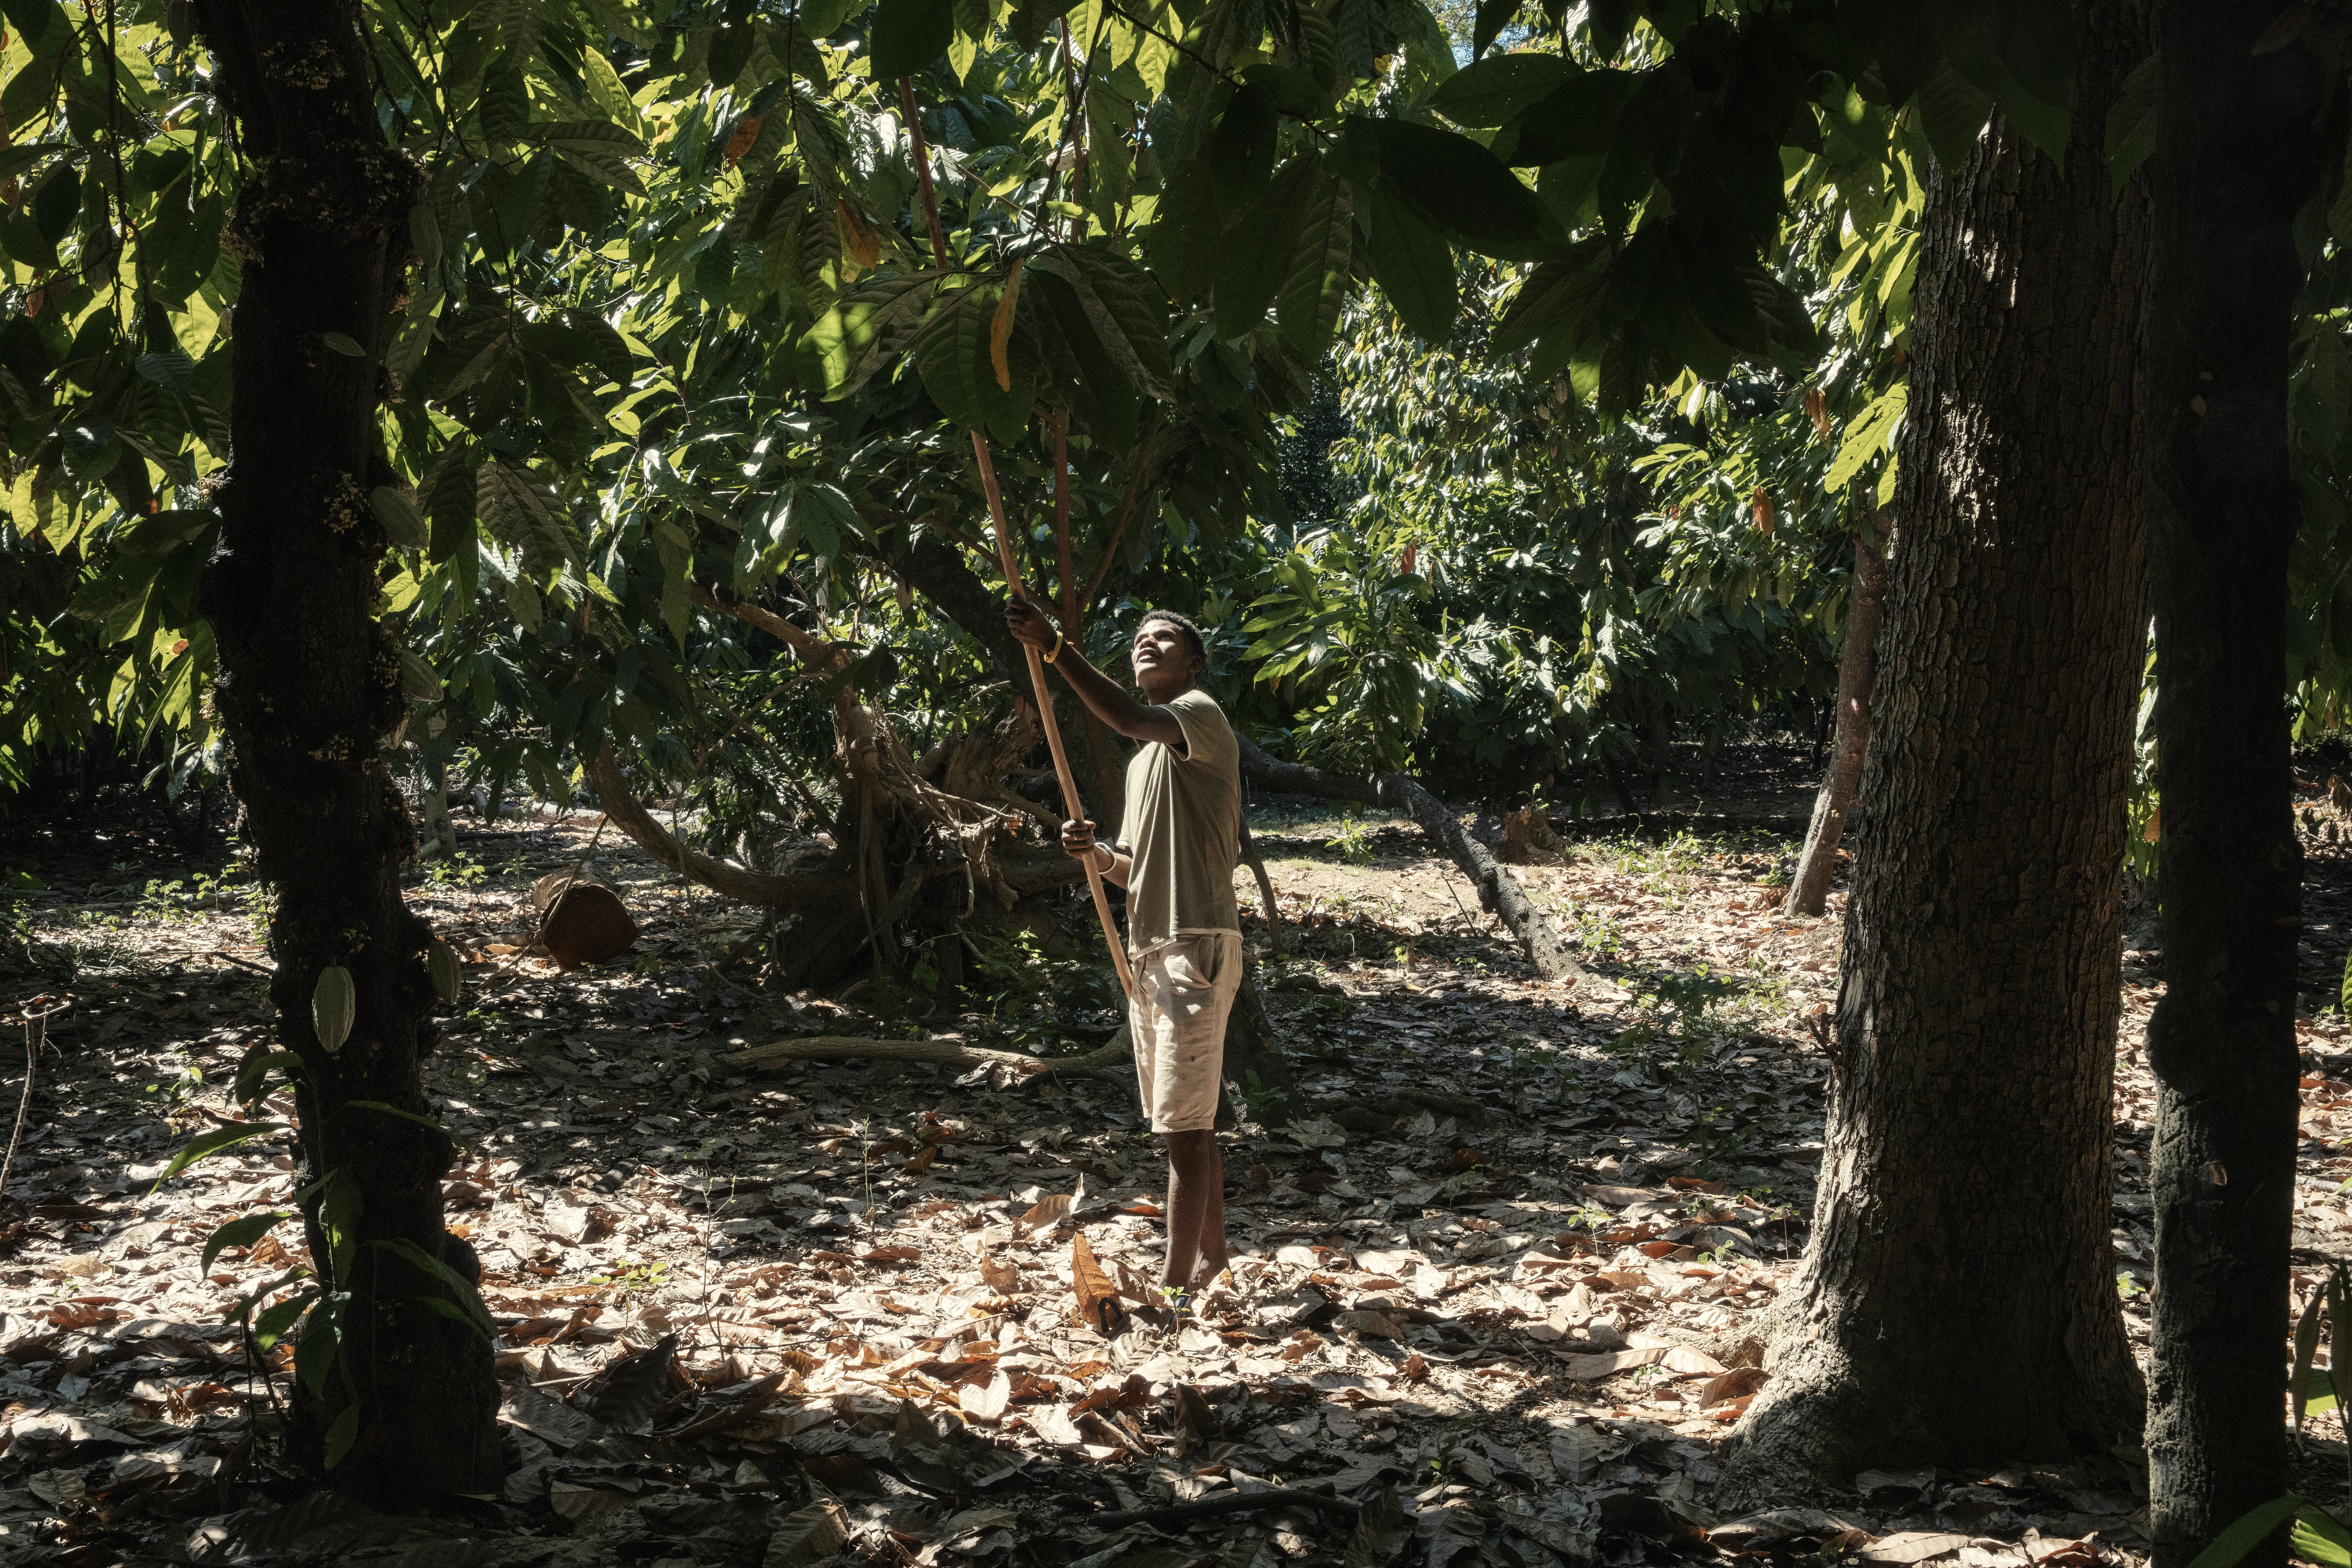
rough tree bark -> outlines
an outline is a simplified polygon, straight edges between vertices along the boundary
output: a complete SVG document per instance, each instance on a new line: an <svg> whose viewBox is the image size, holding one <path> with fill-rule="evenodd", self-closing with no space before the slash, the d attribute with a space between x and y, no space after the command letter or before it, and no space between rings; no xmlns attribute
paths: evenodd
<svg viewBox="0 0 2352 1568"><path fill-rule="evenodd" d="M2105 108L2147 47L2134 0L2099 0L2081 9L2068 176L1997 117L1950 180L1929 174L1899 489L1905 539L1889 569L1879 702L1863 783L1874 813L1848 907L1822 1165L1810 1250L1777 1326L1767 1384L1745 1419L1724 1487L1726 1500L1777 1490L1799 1477L1846 1482L1860 1467L1958 1466L2106 1452L2139 1434L2142 1394L2119 1314L2111 1244L2113 1063L2119 1011L2119 868L2147 612L2138 477L2150 237L2147 195L2137 180L2116 199L2102 158Z"/></svg>
<svg viewBox="0 0 2352 1568"><path fill-rule="evenodd" d="M315 1199L304 1210L311 1253L349 1295L338 1364L322 1394L294 1389L294 1450L341 1488L382 1507L414 1507L446 1493L495 1491L501 1468L490 1347L475 1331L417 1302L447 1288L385 1243L407 1243L464 1274L478 1274L469 1248L445 1231L440 1184L455 1148L439 1130L352 1105L364 1099L429 1118L417 1063L435 1045L425 922L404 907L397 876L415 842L413 824L377 749L404 718L394 638L373 616L384 537L368 508L369 489L394 478L372 456L374 413L384 385L375 353L407 260L407 216L419 186L414 165L384 144L373 101L370 64L352 8L285 0L207 0L198 10L246 170L229 243L245 262L235 333L234 463L218 494L224 533L204 577L202 604L220 648L216 700L260 872L276 892L269 935L279 1042L302 1059L298 1100L305 1185L335 1172L357 1185L356 1247L332 1249ZM322 1051L310 1022L320 973L338 964L356 982L356 1022L338 1053ZM355 1404L357 1441L329 1468L324 1436ZM359 358L328 346L333 333L361 344Z"/></svg>
<svg viewBox="0 0 2352 1568"><path fill-rule="evenodd" d="M2184 1565L2238 1515L2289 1489L2282 1421L2298 1081L2294 1024L2301 858L2292 823L2288 716L2282 700L2289 555L2300 519L2287 443L2294 303L2305 278L2292 226L2318 184L2321 72L2300 41L2255 51L2295 4L2175 0L2161 10L2160 134L2150 166L2158 216L2156 308L2150 331L2149 552L2158 644L2157 733L2163 827L2158 879L2167 990L2147 1028L2147 1059L2159 1082L2153 1165L2157 1249L2152 1371L2147 1434L2155 1562ZM2283 1531L2246 1561L2282 1561Z"/></svg>
<svg viewBox="0 0 2352 1568"><path fill-rule="evenodd" d="M1477 888L1482 907L1497 913L1541 977L1553 980L1584 978L1585 973L1543 912L1527 895L1520 884L1484 845L1470 837L1441 801L1403 773L1365 780L1277 760L1244 738L1241 741L1243 771L1252 780L1278 792L1374 805L1407 813Z"/></svg>
<svg viewBox="0 0 2352 1568"><path fill-rule="evenodd" d="M1870 708L1874 680L1875 647L1884 599L1885 540L1882 518L1866 487L1856 487L1861 510L1836 697L1836 748L1816 801L1815 809L1792 883L1788 908L1793 913L1815 918L1822 914L1848 814L1857 793L1871 729Z"/></svg>

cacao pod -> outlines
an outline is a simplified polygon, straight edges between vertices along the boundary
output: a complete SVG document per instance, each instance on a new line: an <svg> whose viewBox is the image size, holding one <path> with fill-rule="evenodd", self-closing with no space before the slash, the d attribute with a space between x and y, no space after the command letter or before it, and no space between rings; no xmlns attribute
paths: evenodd
<svg viewBox="0 0 2352 1568"><path fill-rule="evenodd" d="M460 964L454 949L445 941L436 940L427 950L428 966L435 994L446 1005L454 1005L459 998L461 981Z"/></svg>
<svg viewBox="0 0 2352 1568"><path fill-rule="evenodd" d="M351 1034L355 1018L356 993L354 982L348 969L337 964L322 970L313 990L312 1007L314 1032L322 1049L331 1056L340 1050Z"/></svg>

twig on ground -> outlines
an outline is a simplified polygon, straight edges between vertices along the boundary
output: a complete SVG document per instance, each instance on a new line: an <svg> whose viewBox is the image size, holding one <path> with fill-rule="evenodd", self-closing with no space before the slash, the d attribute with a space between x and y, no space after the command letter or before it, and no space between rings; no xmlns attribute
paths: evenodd
<svg viewBox="0 0 2352 1568"><path fill-rule="evenodd" d="M0 1193L5 1193L31 1107L39 1050L45 1046L47 1019L68 1009L72 1004L44 996L19 1007L26 1033L26 1068L19 1106L5 1156L0 1158ZM56 1004L39 1012L31 1011L33 1005L47 1000Z"/></svg>

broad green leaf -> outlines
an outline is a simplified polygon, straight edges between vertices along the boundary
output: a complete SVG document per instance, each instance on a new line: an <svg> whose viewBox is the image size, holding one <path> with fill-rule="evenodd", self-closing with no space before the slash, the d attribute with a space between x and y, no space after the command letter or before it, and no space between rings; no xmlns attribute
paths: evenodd
<svg viewBox="0 0 2352 1568"><path fill-rule="evenodd" d="M226 1222L215 1228L207 1239L200 1255L199 1275L208 1275L220 1252L229 1247L249 1247L283 1221L293 1216L291 1211L272 1211L247 1215Z"/></svg>
<svg viewBox="0 0 2352 1568"><path fill-rule="evenodd" d="M1428 106L1460 125L1483 128L1499 126L1583 73L1570 61L1545 53L1514 53L1481 59L1448 79L1431 96ZM1517 0L1499 0L1516 11Z"/></svg>
<svg viewBox="0 0 2352 1568"><path fill-rule="evenodd" d="M1104 341L1105 335L1080 302L1076 289L1055 271L1040 267L1027 290L1033 307L1023 318L1034 325L1045 343L1047 361L1057 372L1045 384L1048 395L1073 407L1087 430L1116 450L1132 446L1137 426L1138 395L1133 381L1126 374Z"/></svg>
<svg viewBox="0 0 2352 1568"><path fill-rule="evenodd" d="M644 142L630 130L607 121L576 121L530 127L528 141L553 150L573 167L601 182L636 196L646 195L642 180L628 164L646 156Z"/></svg>
<svg viewBox="0 0 2352 1568"><path fill-rule="evenodd" d="M1263 321L1293 267L1301 243L1302 226L1318 182L1318 160L1308 153L1289 161L1267 189L1265 196L1225 234L1214 278L1214 307L1217 337L1234 342Z"/></svg>
<svg viewBox="0 0 2352 1568"><path fill-rule="evenodd" d="M348 1285L352 1278L352 1266L358 1242L358 1226L365 1209L364 1193L349 1170L340 1167L331 1172L323 1180L316 1214L318 1222L328 1237L331 1255L330 1260L333 1279L340 1285Z"/></svg>
<svg viewBox="0 0 2352 1568"><path fill-rule="evenodd" d="M1430 216L1478 247L1516 246L1536 238L1543 225L1543 211L1534 194L1486 148L1455 132L1386 119L1372 121L1382 182L1423 208Z"/></svg>
<svg viewBox="0 0 2352 1568"><path fill-rule="evenodd" d="M805 380L823 388L825 401L835 401L854 394L866 381L908 344L919 328L941 273L929 271L889 276L865 286L817 320L799 345Z"/></svg>
<svg viewBox="0 0 2352 1568"><path fill-rule="evenodd" d="M1225 108L1211 142L1207 161L1213 185L1216 206L1228 228L1256 205L1272 179L1278 142L1279 117L1271 95L1262 87L1252 83L1234 93Z"/></svg>
<svg viewBox="0 0 2352 1568"><path fill-rule="evenodd" d="M2310 1393L2310 1381L2322 1327L2326 1298L2325 1289L2315 1289L2298 1321L2293 1338L2294 1353L2289 1385L2290 1405L2294 1427L2299 1434L2306 1413L2315 1413L2315 1402ZM2327 1402L2333 1404L2332 1393Z"/></svg>
<svg viewBox="0 0 2352 1568"><path fill-rule="evenodd" d="M1520 0L1478 0L1475 16L1472 52L1472 60L1477 60L1517 14L1520 8Z"/></svg>
<svg viewBox="0 0 2352 1568"><path fill-rule="evenodd" d="M554 560L576 560L578 552L573 536L554 512L535 477L527 470L514 468L492 458L477 471L476 510L484 527L504 542Z"/></svg>
<svg viewBox="0 0 2352 1568"><path fill-rule="evenodd" d="M361 1409L356 1403L342 1409L330 1426L324 1440L323 1462L326 1468L331 1470L340 1465L355 1443L359 1434Z"/></svg>
<svg viewBox="0 0 2352 1568"><path fill-rule="evenodd" d="M1173 396L1173 370L1166 342L1164 314L1145 297L1139 275L1101 251L1086 247L1062 245L1034 259L1032 269L1060 277L1071 286L1106 350L1123 374L1141 392L1164 400Z"/></svg>
<svg viewBox="0 0 2352 1568"><path fill-rule="evenodd" d="M1223 226L1218 211L1212 176L1204 161L1196 160L1179 164L1169 172L1151 224L1145 235L1145 249L1153 271L1171 299L1182 303L1211 290L1223 253Z"/></svg>
<svg viewBox="0 0 2352 1568"><path fill-rule="evenodd" d="M2300 1509L2290 1540L2294 1555L2328 1568L2352 1568L2352 1531L2339 1517L2315 1504Z"/></svg>
<svg viewBox="0 0 2352 1568"><path fill-rule="evenodd" d="M1921 125L1947 177L1957 175L1994 109L1990 96L1946 64L1918 88L1915 100Z"/></svg>
<svg viewBox="0 0 2352 1568"><path fill-rule="evenodd" d="M1451 332L1457 305L1456 273L1451 247L1382 179L1364 192L1369 250L1374 276L1385 298L1412 331L1433 343L1444 343Z"/></svg>
<svg viewBox="0 0 2352 1568"><path fill-rule="evenodd" d="M391 1116L406 1121L446 1136L448 1131L444 1125L431 1118L406 1110L380 1100L361 1099L344 1101L344 1110L356 1109Z"/></svg>
<svg viewBox="0 0 2352 1568"><path fill-rule="evenodd" d="M270 1350L319 1296L317 1286L310 1286L267 1308L252 1320L251 1331L257 1348L264 1352ZM279 1288L309 1274L309 1269L292 1268L269 1285L247 1294L229 1316L231 1321L243 1320L255 1305Z"/></svg>
<svg viewBox="0 0 2352 1568"><path fill-rule="evenodd" d="M1020 357L1008 353L1008 367L1014 372L1013 388L1000 387L990 351L997 289L960 289L934 315L913 351L927 392L947 418L962 428L985 430L1000 440L1017 440L1025 427L1034 398L1033 383Z"/></svg>
<svg viewBox="0 0 2352 1568"><path fill-rule="evenodd" d="M289 1079L297 1079L301 1071L301 1058L290 1051L257 1049L248 1053L241 1063L233 1088L233 1098L240 1104L251 1104L265 1095L267 1074L274 1068L286 1072Z"/></svg>
<svg viewBox="0 0 2352 1568"><path fill-rule="evenodd" d="M190 1164L221 1150L257 1137L288 1130L289 1123L271 1121L231 1123L197 1135L178 1150L151 1191L151 1195Z"/></svg>
<svg viewBox="0 0 2352 1568"><path fill-rule="evenodd" d="M436 1279L449 1288L466 1317L486 1340L495 1337L496 1326L475 1287L444 1262L427 1253L414 1242L404 1237L373 1242L373 1246L389 1250Z"/></svg>
<svg viewBox="0 0 2352 1568"><path fill-rule="evenodd" d="M2109 109L2105 124L2105 156L2115 194L2119 195L2135 169L2154 152L2158 128L2159 56L2152 53L2126 77Z"/></svg>
<svg viewBox="0 0 2352 1568"><path fill-rule="evenodd" d="M2261 1504L2231 1523L2193 1560L2189 1568L2231 1568L2305 1505L2305 1500L2292 1494Z"/></svg>
<svg viewBox="0 0 2352 1568"><path fill-rule="evenodd" d="M1352 189L1347 181L1328 176L1319 181L1301 220L1289 273L1277 298L1277 313L1286 341L1309 363L1319 362L1331 344L1350 279L1354 223Z"/></svg>
<svg viewBox="0 0 2352 1568"><path fill-rule="evenodd" d="M1834 496L1859 474L1868 460L1890 450L1894 435L1899 428L1907 401L1907 383L1896 383L1846 422L1836 458L1822 480L1822 489Z"/></svg>
<svg viewBox="0 0 2352 1568"><path fill-rule="evenodd" d="M2071 108L2075 26L2070 8L2026 4L1993 5L1966 4L1961 0L1942 0L1921 6L1920 16L1943 49L1949 68L1987 95L2011 123L2063 172Z"/></svg>
<svg viewBox="0 0 2352 1568"><path fill-rule="evenodd" d="M413 498L403 490L387 486L378 486L370 492L370 510L387 537L395 547L412 550L425 550L430 543L430 531Z"/></svg>
<svg viewBox="0 0 2352 1568"><path fill-rule="evenodd" d="M326 1291L315 1299L303 1318L295 1354L297 1378L314 1397L322 1397L341 1348L343 1310L351 1298L344 1290Z"/></svg>
<svg viewBox="0 0 2352 1568"><path fill-rule="evenodd" d="M1614 70L1576 72L1505 123L1515 124L1517 133L1509 157L1518 166L1542 166L1572 157L1612 153L1615 149L1617 120L1644 81L1642 73Z"/></svg>
<svg viewBox="0 0 2352 1568"><path fill-rule="evenodd" d="M955 29L955 0L881 0L869 39L873 74L876 80L887 83L925 70L947 50Z"/></svg>

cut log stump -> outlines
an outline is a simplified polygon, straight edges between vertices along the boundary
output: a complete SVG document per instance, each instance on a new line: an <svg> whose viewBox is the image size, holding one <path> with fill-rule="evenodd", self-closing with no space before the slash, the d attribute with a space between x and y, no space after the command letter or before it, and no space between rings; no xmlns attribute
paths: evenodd
<svg viewBox="0 0 2352 1568"><path fill-rule="evenodd" d="M616 894L600 884L582 879L554 897L542 917L539 938L561 969L568 971L583 964L609 963L633 945L638 935L637 926Z"/></svg>

